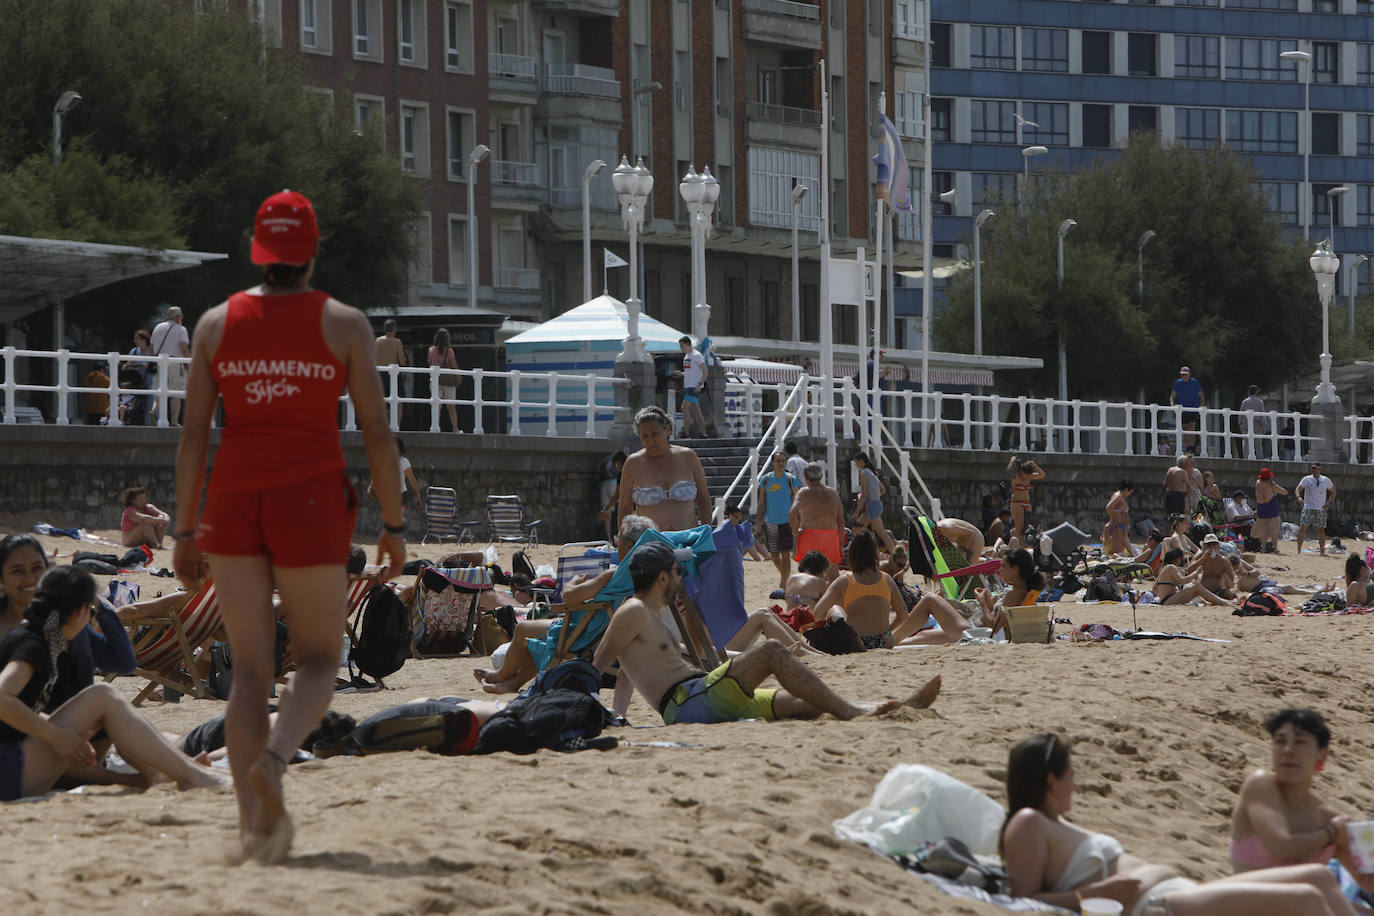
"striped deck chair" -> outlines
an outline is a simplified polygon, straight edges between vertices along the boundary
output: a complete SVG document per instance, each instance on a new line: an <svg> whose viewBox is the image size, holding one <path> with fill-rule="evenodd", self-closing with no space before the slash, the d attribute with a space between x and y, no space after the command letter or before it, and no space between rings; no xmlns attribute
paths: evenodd
<svg viewBox="0 0 1374 916"><path fill-rule="evenodd" d="M218 597L212 580L207 579L199 591L191 596L177 615L139 620L138 625L151 624L151 628L133 644L137 664L135 674L149 681L132 702L137 706L144 702L158 685L200 698L207 696L206 682L195 678L195 649L210 641L222 624Z"/></svg>
<svg viewBox="0 0 1374 916"><path fill-rule="evenodd" d="M523 503L520 495L488 495L487 500L487 512L490 529L490 544L501 543L522 543L527 548L538 545L538 526L542 525L542 520L525 521Z"/></svg>
<svg viewBox="0 0 1374 916"><path fill-rule="evenodd" d="M431 486L426 489L425 502L426 532L420 543L427 543L431 538L437 541L454 540L460 544L467 540L472 540L471 530L480 524L480 519L460 519L457 506L457 495L455 489Z"/></svg>

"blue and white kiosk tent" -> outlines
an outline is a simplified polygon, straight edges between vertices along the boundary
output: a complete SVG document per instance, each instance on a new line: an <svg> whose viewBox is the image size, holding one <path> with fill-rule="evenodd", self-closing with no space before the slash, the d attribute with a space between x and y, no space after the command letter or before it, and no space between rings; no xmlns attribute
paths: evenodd
<svg viewBox="0 0 1374 916"><path fill-rule="evenodd" d="M524 372L556 372L563 374L610 378L627 332L627 306L606 293L505 341L506 369ZM639 320L639 333L651 357L680 353L678 340L685 334L641 313ZM596 403L609 409L596 413L595 435L607 436L613 417L613 392L610 384L599 384L596 390ZM555 424L559 435L582 436L586 433L585 412L560 411ZM521 382L521 402L528 404L548 401L548 383L533 380ZM531 405L520 409L520 424L538 427L548 423L548 407ZM586 404L586 385L568 385L565 391L561 383L555 397L559 403Z"/></svg>

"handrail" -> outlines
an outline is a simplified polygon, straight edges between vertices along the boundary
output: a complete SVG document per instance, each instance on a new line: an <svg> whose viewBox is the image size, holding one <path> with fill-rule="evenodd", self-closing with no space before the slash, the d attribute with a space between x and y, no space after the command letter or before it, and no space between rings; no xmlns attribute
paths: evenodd
<svg viewBox="0 0 1374 916"><path fill-rule="evenodd" d="M900 485L902 505L915 505L923 514L937 521L943 517L939 499L932 494L910 457L909 451L900 445L893 436L887 422L875 423L874 462L880 466L887 455L882 441L885 437L897 456L896 462L887 458L887 463L896 465L899 470L898 480ZM850 397L858 398L862 396L852 378L846 377L839 387L848 407ZM928 509L915 499L911 484L913 477L927 501Z"/></svg>
<svg viewBox="0 0 1374 916"><path fill-rule="evenodd" d="M712 525L719 524L724 517L724 509L731 496L747 474L750 482L757 479L760 473L758 464L761 451L771 437L780 443L803 411L798 411L792 422L784 425L782 420L799 396L804 396L809 389L809 376L804 372L794 385L785 400L781 402L775 411L773 419L758 442L750 448L748 459L732 480L716 503L712 517ZM757 491L751 485L745 497L749 502L750 513L756 510Z"/></svg>

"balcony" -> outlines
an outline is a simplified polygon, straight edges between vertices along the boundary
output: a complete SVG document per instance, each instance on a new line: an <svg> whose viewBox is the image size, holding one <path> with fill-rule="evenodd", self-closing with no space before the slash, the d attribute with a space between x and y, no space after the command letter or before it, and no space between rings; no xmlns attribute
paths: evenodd
<svg viewBox="0 0 1374 916"><path fill-rule="evenodd" d="M561 186L550 188L548 198L550 208L582 208L582 188L578 186ZM617 212L618 208L617 197L612 189L593 186L589 189L588 200L589 210Z"/></svg>
<svg viewBox="0 0 1374 916"><path fill-rule="evenodd" d="M822 49L822 25L818 6L813 3L796 2L796 0L743 0L744 22L744 39L791 48L807 48L818 50Z"/></svg>
<svg viewBox="0 0 1374 916"><path fill-rule="evenodd" d="M746 141L752 145L782 146L813 150L819 145L821 113L815 110L748 100L746 104Z"/></svg>
<svg viewBox="0 0 1374 916"><path fill-rule="evenodd" d="M574 122L595 121L618 125L622 119L621 98L621 86L612 69L577 63L546 63L542 81L542 94L537 103L536 116Z"/></svg>
<svg viewBox="0 0 1374 916"><path fill-rule="evenodd" d="M490 85L492 90L531 94L538 91L537 64L535 58L518 55L501 53L489 53Z"/></svg>
<svg viewBox="0 0 1374 916"><path fill-rule="evenodd" d="M543 198L542 185L536 164L505 160L491 160L491 175L493 203L522 201L532 203L541 202Z"/></svg>
<svg viewBox="0 0 1374 916"><path fill-rule="evenodd" d="M552 12L563 12L573 14L604 16L618 18L620 13L620 0L534 0L532 7L536 10L544 10Z"/></svg>
<svg viewBox="0 0 1374 916"><path fill-rule="evenodd" d="M540 287L540 273L539 269L514 268L494 266L493 287L500 290L523 291L538 291Z"/></svg>

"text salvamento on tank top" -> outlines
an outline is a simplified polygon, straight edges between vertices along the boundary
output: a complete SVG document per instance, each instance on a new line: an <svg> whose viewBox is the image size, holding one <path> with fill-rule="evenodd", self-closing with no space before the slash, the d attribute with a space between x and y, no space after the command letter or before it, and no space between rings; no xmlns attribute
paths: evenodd
<svg viewBox="0 0 1374 916"><path fill-rule="evenodd" d="M219 361L216 365L219 378L240 377L253 377L243 385L247 404L270 403L279 398L290 397L300 393L300 387L286 380L293 378L328 381L333 380L337 374L337 367L328 363L283 359L241 359Z"/></svg>

